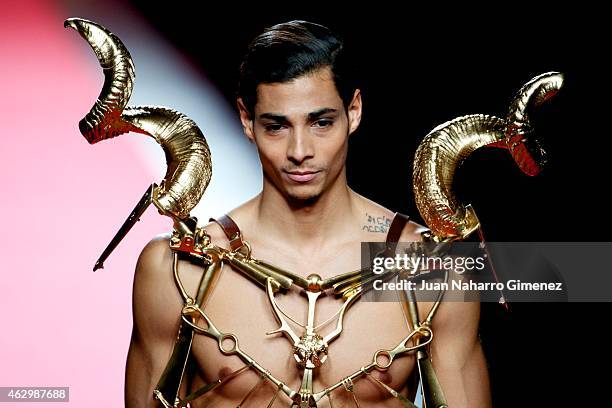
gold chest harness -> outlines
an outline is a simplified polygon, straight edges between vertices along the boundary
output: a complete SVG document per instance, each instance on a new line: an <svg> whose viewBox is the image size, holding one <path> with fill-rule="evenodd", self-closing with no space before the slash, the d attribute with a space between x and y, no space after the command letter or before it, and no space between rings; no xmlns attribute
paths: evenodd
<svg viewBox="0 0 612 408"><path fill-rule="evenodd" d="M353 381L361 377L367 377L402 402L403 406L410 407L415 406L407 398L370 374L373 369L386 371L397 357L418 350L419 374L428 376L428 392L436 396L434 407L445 406L444 398L425 350L434 336L430 327L435 309L424 323L418 323L416 302L410 302L405 298L405 311L411 318L412 331L393 349L380 349L373 353L373 358L359 369L335 384L321 390L313 390L313 378L317 370L327 359L332 342L341 334L344 315L350 307L363 293L363 284L375 276L369 268L349 272L325 279L315 274L304 278L251 256L251 249L235 222L227 214L215 219L209 219L220 225L230 242L230 250L212 244L208 235L202 230L195 234L202 242L186 243L175 234L170 245L174 253L173 267L176 284L184 300L182 319L177 341L171 358L154 393L155 397L166 407L179 407L213 390L248 369L254 369L261 378L242 399L240 406L267 380L275 384L278 389L268 406L272 405L280 393L284 393L292 402L291 406L315 407L322 398L327 397L332 407L331 392L341 387L350 392L357 408L360 404L353 390ZM301 387L297 390L290 388L252 358L239 345L239 340L233 333L224 333L218 330L202 308L213 289L224 263L229 263L234 269L257 282L265 289L274 315L281 327L266 334L282 333L291 342L296 363L303 372ZM245 363L243 367L208 384L183 398L178 396L194 334L203 334L216 340L220 351L225 355L236 355ZM186 247L201 246L202 260L205 269L195 299L187 295L178 276L178 258L181 253L193 256L193 250L185 251ZM274 300L274 293L288 289L294 284L306 292L308 299L307 323L303 326L283 313ZM330 319L318 324L315 320L316 301L320 295L327 291L331 292L344 303ZM395 213L385 241L385 256L392 256L403 229L409 218L403 214ZM328 323L337 316L336 328L324 336L317 332L318 328ZM303 333L296 333L289 325L287 319L291 320L304 328ZM200 326L200 318L205 325Z"/></svg>

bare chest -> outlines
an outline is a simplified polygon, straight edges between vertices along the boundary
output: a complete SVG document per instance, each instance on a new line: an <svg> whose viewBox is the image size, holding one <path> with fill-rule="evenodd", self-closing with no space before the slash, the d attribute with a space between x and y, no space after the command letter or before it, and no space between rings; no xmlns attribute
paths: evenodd
<svg viewBox="0 0 612 408"><path fill-rule="evenodd" d="M280 327L265 290L228 265L225 265L215 289L205 308L205 312L220 331L236 335L240 349L287 387L299 392L305 371L296 362L293 343L280 333L270 335L265 334ZM375 352L380 349L392 349L408 335L409 330L401 305L396 302L369 302L358 300L347 309L342 320L342 333L329 343L325 362L313 371L312 385L315 393L339 383L372 362ZM354 397L364 406L390 406L399 406L397 402L372 376L405 395L412 390L412 384L408 384L415 367L413 356L406 356L396 360L386 372L373 370L369 376L363 375L355 380L351 391L350 382L345 382L320 401L319 406L329 406L329 398L334 406L354 406ZM279 389L275 384L262 378L255 369L249 368L193 402L191 407L220 406L237 406L245 399L245 406L267 406ZM189 386L192 392L246 366L245 361L236 355L224 355L215 340L202 335L196 335L193 342L192 355L197 368ZM286 320L298 336L304 334L308 311L308 299L300 289L276 295L275 300L279 308L287 315ZM314 309L314 319L317 334L324 336L337 328L339 311L344 301L329 294L317 298ZM356 260L355 253L346 253L327 264L332 275L359 267L346 262L348 258ZM280 391L271 406L288 406L289 398ZM196 285L196 270L192 269L189 274L190 286ZM344 270L338 269L339 265L345 266Z"/></svg>

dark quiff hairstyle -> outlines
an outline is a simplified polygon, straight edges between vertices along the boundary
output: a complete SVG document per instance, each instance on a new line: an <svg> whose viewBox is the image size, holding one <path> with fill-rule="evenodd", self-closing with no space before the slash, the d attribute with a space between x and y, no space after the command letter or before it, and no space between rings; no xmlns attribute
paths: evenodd
<svg viewBox="0 0 612 408"><path fill-rule="evenodd" d="M354 79L342 39L326 27L318 24L300 20L294 20L288 22L275 25L266 29L251 42L241 64L237 96L242 99L247 110L253 115L255 105L257 101L257 86L262 83L280 83L287 82L326 67L330 67L336 88L344 104L344 109L348 109L357 85Z"/></svg>

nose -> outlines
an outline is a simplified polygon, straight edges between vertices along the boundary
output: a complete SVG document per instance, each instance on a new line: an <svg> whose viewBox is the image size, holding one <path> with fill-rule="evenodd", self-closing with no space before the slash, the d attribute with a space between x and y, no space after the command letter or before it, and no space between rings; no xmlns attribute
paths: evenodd
<svg viewBox="0 0 612 408"><path fill-rule="evenodd" d="M307 131L295 128L290 137L287 149L287 158L295 164L300 164L306 160L314 156L314 147L312 137Z"/></svg>

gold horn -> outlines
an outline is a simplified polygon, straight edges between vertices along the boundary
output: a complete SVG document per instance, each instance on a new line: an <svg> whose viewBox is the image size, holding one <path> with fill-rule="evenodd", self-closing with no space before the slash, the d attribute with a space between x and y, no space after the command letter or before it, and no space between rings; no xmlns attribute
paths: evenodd
<svg viewBox="0 0 612 408"><path fill-rule="evenodd" d="M416 206L432 234L429 238L438 241L447 241L465 238L478 228L479 224L475 211L470 205L464 205L457 200L452 190L452 184L456 168L474 151L483 146L501 147L509 150L520 169L528 175L536 175L544 163L544 152L533 135L527 112L529 108L536 107L554 95L562 87L563 75L554 71L537 76L522 87L511 104L508 117L504 119L489 115L476 114L460 117L445 123L435 128L426 136L417 149L414 161L413 184Z"/></svg>
<svg viewBox="0 0 612 408"><path fill-rule="evenodd" d="M146 134L153 137L161 146L166 154L167 170L164 180L154 191L153 201L160 213L182 220L188 218L190 212L200 200L211 178L212 168L209 148L201 131L193 121L179 112L168 108L147 106L135 107L126 106L131 95L135 75L133 62L129 53L119 38L97 23L79 18L70 18L65 21L64 26L73 28L88 42L94 51L103 69L105 77L103 88L98 99L87 115L79 123L79 130L91 144L131 131Z"/></svg>
<svg viewBox="0 0 612 408"><path fill-rule="evenodd" d="M525 174L532 176L537 175L542 169L546 162L546 153L540 145L539 139L532 134L533 129L529 117L529 111L537 108L558 93L563 84L563 74L556 72L548 72L535 77L523 86L515 96L510 106L506 119L508 123L506 138L502 146L508 148L512 156L519 167Z"/></svg>
<svg viewBox="0 0 612 408"><path fill-rule="evenodd" d="M456 168L475 150L480 147L504 139L505 121L497 117L484 115L469 115L452 120L441 125L430 132L420 144L415 155L414 163L413 184L416 205L427 226L431 229L434 235L442 239L449 237L466 237L478 227L478 221L472 207L462 205L456 198L452 190L452 184Z"/></svg>

